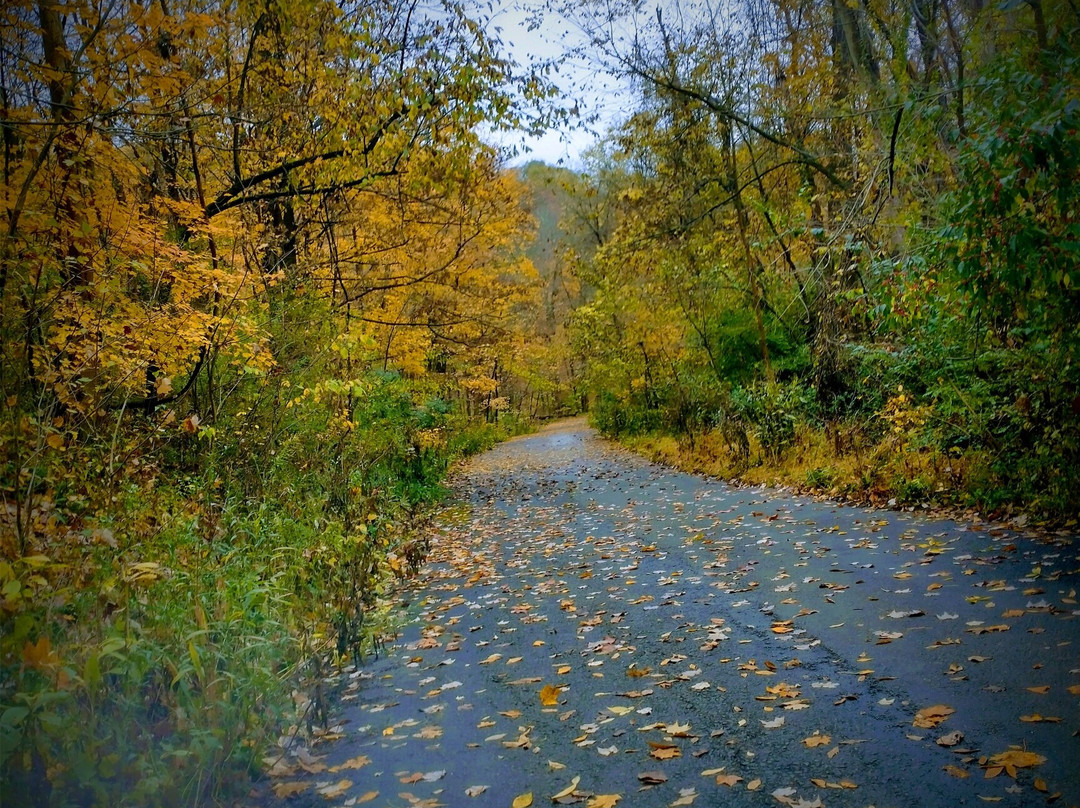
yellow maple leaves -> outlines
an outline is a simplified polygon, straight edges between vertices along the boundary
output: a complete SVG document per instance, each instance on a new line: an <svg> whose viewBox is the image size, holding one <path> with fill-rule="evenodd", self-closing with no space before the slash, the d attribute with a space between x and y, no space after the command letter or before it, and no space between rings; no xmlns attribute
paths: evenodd
<svg viewBox="0 0 1080 808"><path fill-rule="evenodd" d="M1003 772L1015 779L1018 769L1036 767L1046 762L1045 756L1029 751L1014 747L1004 752L979 760L984 768L986 779L995 777Z"/></svg>
<svg viewBox="0 0 1080 808"><path fill-rule="evenodd" d="M542 706L548 707L553 706L557 706L559 702L559 695L562 689L560 686L550 685L546 685L539 691L539 698Z"/></svg>

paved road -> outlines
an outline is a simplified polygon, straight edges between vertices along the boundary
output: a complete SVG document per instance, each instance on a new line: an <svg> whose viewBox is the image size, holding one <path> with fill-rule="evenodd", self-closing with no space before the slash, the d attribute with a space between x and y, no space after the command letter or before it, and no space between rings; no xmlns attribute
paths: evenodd
<svg viewBox="0 0 1080 808"><path fill-rule="evenodd" d="M650 806L842 806L1075 805L1080 802L1080 556L1080 544L1066 536L1038 537L894 512L840 506L776 490L738 488L654 465L601 440L578 420L503 444L475 460L456 481L456 497L443 514L432 560L406 595L408 621L381 659L343 675L329 741L293 748L278 771L308 767L272 781L281 791L300 790L290 805L461 806L508 808L529 792L535 805Z"/></svg>

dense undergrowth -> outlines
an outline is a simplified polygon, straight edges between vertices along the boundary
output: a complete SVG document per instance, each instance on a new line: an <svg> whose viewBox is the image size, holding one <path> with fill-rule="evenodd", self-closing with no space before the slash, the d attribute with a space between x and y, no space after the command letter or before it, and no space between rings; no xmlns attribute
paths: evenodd
<svg viewBox="0 0 1080 808"><path fill-rule="evenodd" d="M10 1L0 4L0 220L0 798L5 806L191 806L230 800L259 768L268 742L290 727L318 721L292 694L320 663L366 654L387 620L379 601L423 556L426 538L411 525L436 496L451 462L515 430L516 381L536 297L536 271L522 255L531 227L518 182L479 133L529 126L559 115L538 107L551 93L546 79L514 64L472 4L309 0L250 4L196 0L136 3Z"/></svg>
<svg viewBox="0 0 1080 808"><path fill-rule="evenodd" d="M318 723L318 714L296 715L293 693L322 660L361 658L388 624L379 602L426 553L425 535L415 530L418 515L441 495L440 483L454 460L484 448L522 426L511 416L496 424L466 417L439 397L436 390L389 373L370 375L350 423L327 423L322 407L292 406L275 435L254 443L212 429L168 439L149 421L142 432L141 462L114 478L104 498L99 471L89 464L78 481L66 477L64 490L38 520L70 520L68 541L0 565L5 607L0 648L0 676L4 803L29 805L193 805L226 796L260 770L267 745L289 724ZM84 447L88 460L96 447Z"/></svg>
<svg viewBox="0 0 1080 808"><path fill-rule="evenodd" d="M570 335L584 365L578 383L595 401L593 419L602 432L634 439L645 434L690 465L753 481L780 480L877 502L951 504L998 514L1022 509L1040 519L1069 522L1080 514L1080 237L1080 20L1075 9L1048 3L940 4L936 23L862 4L810 4L795 14L772 14L774 4L743 0L731 19L693 17L642 23L641 45L622 63L612 42L609 61L642 84L634 114L590 155L587 176L562 179L577 201L564 218L568 263L591 291L570 317ZM903 45L919 40L918 54Z"/></svg>

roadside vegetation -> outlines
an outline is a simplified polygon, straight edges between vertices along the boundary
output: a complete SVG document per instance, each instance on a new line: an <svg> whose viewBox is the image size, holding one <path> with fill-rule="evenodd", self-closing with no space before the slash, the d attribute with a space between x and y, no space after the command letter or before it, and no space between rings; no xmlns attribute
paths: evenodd
<svg viewBox="0 0 1080 808"><path fill-rule="evenodd" d="M293 693L324 663L363 658L389 624L379 598L422 559L428 539L415 526L453 461L524 427L513 411L522 329L536 307L535 272L520 250L532 230L517 180L475 133L478 126L528 126L544 85L502 60L482 24L451 3L410 11L396 3L6 3L0 11L3 215L0 237L0 495L0 791L5 805L197 805L227 799L263 769L266 747L279 733L318 726L325 702Z"/></svg>
<svg viewBox="0 0 1080 808"><path fill-rule="evenodd" d="M619 16L582 9L568 11L589 34L592 57L635 89L635 113L593 149L584 175L550 171L546 181L563 189L563 271L580 280L584 300L569 317L569 338L583 369L577 380L598 428L686 466L753 481L778 480L881 503L950 503L1000 515L1022 509L1040 519L1072 521L1080 509L1080 104L1077 51L1080 18L1073 3L827 3L745 0L708 11L682 3Z"/></svg>

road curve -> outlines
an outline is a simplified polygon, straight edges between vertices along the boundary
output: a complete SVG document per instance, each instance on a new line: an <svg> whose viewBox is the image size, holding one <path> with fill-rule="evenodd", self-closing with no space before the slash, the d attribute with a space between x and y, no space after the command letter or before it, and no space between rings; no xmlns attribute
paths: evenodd
<svg viewBox="0 0 1080 808"><path fill-rule="evenodd" d="M320 737L288 741L260 801L265 805L491 806L558 804L640 806L847 806L1076 805L1080 800L1079 545L1069 536L1038 537L895 512L849 507L773 489L737 487L655 465L601 439L578 419L505 443L474 459L454 479L454 496L442 512L430 562L404 595L402 631L379 659L331 679L339 699Z"/></svg>

